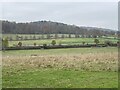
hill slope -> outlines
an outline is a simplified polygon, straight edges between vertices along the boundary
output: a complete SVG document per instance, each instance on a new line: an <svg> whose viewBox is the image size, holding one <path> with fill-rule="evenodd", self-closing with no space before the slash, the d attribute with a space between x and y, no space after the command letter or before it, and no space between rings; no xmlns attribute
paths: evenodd
<svg viewBox="0 0 120 90"><path fill-rule="evenodd" d="M99 35L97 36L106 35L113 35L117 32L116 31L108 29L99 28L93 27L80 27L73 25L69 25L62 23L47 21L39 21L27 23L19 23L6 21L2 21L2 33L5 34L73 34L88 35L86 36L91 35Z"/></svg>

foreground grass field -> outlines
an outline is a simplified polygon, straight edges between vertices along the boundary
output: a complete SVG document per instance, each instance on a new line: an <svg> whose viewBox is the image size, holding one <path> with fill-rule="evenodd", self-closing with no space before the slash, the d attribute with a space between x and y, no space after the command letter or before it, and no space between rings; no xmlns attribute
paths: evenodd
<svg viewBox="0 0 120 90"><path fill-rule="evenodd" d="M5 77L3 79L3 85L4 89L6 87L25 88L55 88L53 87L58 88L117 88L117 76L116 72L91 72L83 71L85 72L70 70L64 70L46 69L37 69L23 70L25 69L18 71L20 70L16 70L12 69L14 70L7 73L4 73ZM9 71L9 68L8 70L5 71Z"/></svg>
<svg viewBox="0 0 120 90"><path fill-rule="evenodd" d="M59 88L117 88L118 86L118 71L117 73L118 55L117 48L105 47L107 48L79 48L75 49L75 48L66 49L36 50L25 50L7 51L3 52L3 88L8 87L31 88L40 88L49 87L54 88L52 87Z"/></svg>

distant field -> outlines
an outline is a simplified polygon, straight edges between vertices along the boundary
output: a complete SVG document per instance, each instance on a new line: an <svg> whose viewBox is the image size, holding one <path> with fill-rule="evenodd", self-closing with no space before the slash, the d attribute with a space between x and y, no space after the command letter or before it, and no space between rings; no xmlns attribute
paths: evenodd
<svg viewBox="0 0 120 90"><path fill-rule="evenodd" d="M75 38L75 35L71 34L71 38L68 38L68 34L64 34L64 38L59 38L55 39L58 45L59 44L64 44L71 45L78 44L82 44L82 42L85 42L87 44L88 43L89 44L93 44L94 42L94 38L80 38L82 37L78 38ZM13 41L9 41L9 46L17 45L19 43L17 42L22 42L22 45L33 45L35 43L38 45L49 44L47 45L51 44L51 43L55 36L54 35L56 34L52 34L50 35L51 37L50 38L52 39L46 39L47 35L45 33L44 35L44 39L37 39L43 35L39 34L36 34L35 36L37 40L24 40L20 41L22 40ZM16 36L22 36L23 38L27 37L29 39L35 35L33 34L3 34L3 36L2 34L3 38L8 37L12 37L13 40L17 39L16 38ZM102 44L106 41L111 41L112 43L116 43L118 41L117 38L110 36L112 37L108 37L96 38L99 39L100 43L101 44ZM63 34L58 34L58 37L61 37L62 35Z"/></svg>
<svg viewBox="0 0 120 90"><path fill-rule="evenodd" d="M98 47L97 48L93 47L94 48L74 48L60 49L51 49L43 50L45 49L41 50L37 49L39 50L20 50L6 51L2 52L2 56L31 56L32 54L41 55L73 55L76 54L74 55L78 54L77 55L81 54L94 53L92 54L97 53L105 53L112 52L110 53L114 52L118 52L118 48L114 47L106 47L102 48Z"/></svg>
<svg viewBox="0 0 120 90"><path fill-rule="evenodd" d="M0 89L2 89L2 52L0 50Z"/></svg>
<svg viewBox="0 0 120 90"><path fill-rule="evenodd" d="M2 34L3 38L8 37L13 37L14 40L16 37L17 36L23 36L23 37L27 36L29 38L30 36L34 36L38 37L43 35L41 34ZM66 37L70 36L68 35L70 34L57 34L59 38L60 37L63 35ZM71 37L75 37L75 34L71 34ZM107 38L114 38L114 36L110 36ZM50 34L50 36L54 36L56 34ZM46 35L48 34L43 34L44 37L48 36Z"/></svg>
<svg viewBox="0 0 120 90"><path fill-rule="evenodd" d="M16 36L23 36L24 39L26 35L29 40L31 36L32 37L35 36L37 40L39 37L42 37L42 34L3 34L3 36L2 34L3 38L8 37L12 37L14 41L16 38ZM58 37L62 37L62 35L64 35L65 38L69 36L68 34L61 34L57 34ZM50 34L50 36L52 39L55 35L56 34ZM47 34L43 34L43 37L46 38L47 38ZM75 37L75 35L73 34L71 34L71 37Z"/></svg>
<svg viewBox="0 0 120 90"><path fill-rule="evenodd" d="M6 51L2 52L3 58L3 88L5 87L9 87L14 88L12 87L23 88L42 88L49 87L54 88L52 87L61 88L117 88L118 86L118 74L117 70L118 66L118 49L114 47L115 48L110 47L107 47L103 48L78 48L60 49L40 50L24 50Z"/></svg>
<svg viewBox="0 0 120 90"><path fill-rule="evenodd" d="M66 44L70 45L77 44L82 44L83 40L87 45L87 43L90 44L94 43L94 38L65 38L63 39L55 39L57 44ZM52 44L51 43L53 39L46 39L44 40L28 40L20 41L20 43L21 41L23 45L33 45L35 43L38 45L48 44ZM110 39L98 38L101 44L105 43L103 42L107 40L108 40L114 43L118 42L117 41L117 39ZM17 45L19 41L13 41L9 41L9 46Z"/></svg>

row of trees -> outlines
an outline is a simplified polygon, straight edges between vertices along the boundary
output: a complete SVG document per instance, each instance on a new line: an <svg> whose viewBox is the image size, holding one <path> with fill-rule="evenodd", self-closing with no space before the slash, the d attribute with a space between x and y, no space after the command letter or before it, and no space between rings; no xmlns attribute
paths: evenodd
<svg viewBox="0 0 120 90"><path fill-rule="evenodd" d="M30 36L32 35L28 36L27 35L25 36L18 35L14 36L10 36L6 38L9 38L7 39L11 41L16 40L34 40L47 39L51 39L64 38L85 38L87 37L86 36L75 34L76 35L72 34L67 35L63 34L61 35L57 34L53 34L55 35L51 34L42 35L44 34L37 36L36 35ZM91 35L86 38L93 38L100 37L98 36L93 36Z"/></svg>
<svg viewBox="0 0 120 90"><path fill-rule="evenodd" d="M4 38L6 39L2 39L2 48L10 47L9 46L8 38ZM97 46L100 42L99 39L96 39L95 37L94 42ZM57 44L56 41L57 40L52 40L51 44L53 45L53 46ZM105 41L105 44L108 45L109 45L113 43L109 41ZM22 46L22 42L18 42L18 45L17 46L21 47ZM86 42L83 41L82 44L85 45L86 43ZM34 43L32 44L35 46L38 44ZM48 44L43 44L43 46L46 46ZM61 43L58 44L61 45ZM88 44L89 43L87 43L87 44Z"/></svg>
<svg viewBox="0 0 120 90"><path fill-rule="evenodd" d="M92 35L93 36L97 36L95 35L100 36L115 35L116 32L109 29L96 28L94 27L95 28L91 27L80 27L73 25L69 25L62 23L55 22L49 21L41 21L26 23L19 23L6 21L2 21L2 33L5 34L79 34L88 36Z"/></svg>

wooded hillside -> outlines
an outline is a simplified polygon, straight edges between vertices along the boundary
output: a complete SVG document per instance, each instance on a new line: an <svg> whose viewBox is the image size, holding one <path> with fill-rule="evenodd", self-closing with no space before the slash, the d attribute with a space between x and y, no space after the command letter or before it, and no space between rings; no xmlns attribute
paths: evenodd
<svg viewBox="0 0 120 90"><path fill-rule="evenodd" d="M116 31L108 29L99 28L93 27L80 27L73 25L69 25L62 23L55 22L49 21L40 21L25 23L19 23L6 21L2 21L2 33L5 34L74 34L85 35L89 36L91 35L96 36L94 35L100 36L113 35L117 32Z"/></svg>

